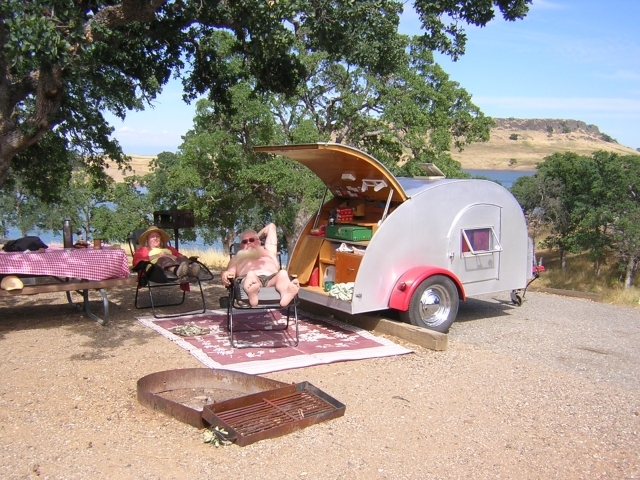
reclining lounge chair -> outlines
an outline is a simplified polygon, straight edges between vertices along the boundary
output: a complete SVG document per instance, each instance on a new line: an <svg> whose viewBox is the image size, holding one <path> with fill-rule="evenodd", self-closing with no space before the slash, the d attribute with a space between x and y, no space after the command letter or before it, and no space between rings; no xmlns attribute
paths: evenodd
<svg viewBox="0 0 640 480"><path fill-rule="evenodd" d="M242 278L230 278L231 284L227 289L228 295L220 298L220 306L227 309L227 325L230 343L233 348L265 347L264 343L256 343L245 340L237 342L233 334L240 332L263 331L282 331L284 341L276 341L272 344L268 344L269 348L284 347L296 347L299 342L299 332L297 306L299 302L297 294L287 307L280 306L280 293L273 287L264 287L260 288L258 305L254 306L249 305L247 294L242 287ZM233 314L245 311L265 312L273 318L262 326L251 322L244 322L244 326L240 327ZM283 332L288 331L291 322L295 329L295 336L287 336ZM239 244L233 244L230 248L230 255L233 256L239 249ZM286 319L276 319L286 308Z"/></svg>
<svg viewBox="0 0 640 480"><path fill-rule="evenodd" d="M198 277L189 277L188 283L180 283L176 275L168 273L161 267L150 262L144 261L139 262L132 268L138 275L135 298L135 305L137 309L151 308L153 316L157 318L169 318L192 314L204 313L206 309L204 294L201 282L213 279L213 275L210 270L195 257L190 257L191 262L197 262L200 266L200 272ZM199 293L198 308L187 311L168 313L161 313L158 309L164 307L172 307L184 304L188 292L190 292L192 286L196 286ZM128 238L128 242L132 255L139 246L138 239L145 229L140 229L132 231ZM145 302L140 294L140 290L148 290L148 302Z"/></svg>

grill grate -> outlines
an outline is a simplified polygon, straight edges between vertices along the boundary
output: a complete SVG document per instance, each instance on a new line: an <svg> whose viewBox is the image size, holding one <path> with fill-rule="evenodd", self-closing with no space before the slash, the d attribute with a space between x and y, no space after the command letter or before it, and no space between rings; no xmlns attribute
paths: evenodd
<svg viewBox="0 0 640 480"><path fill-rule="evenodd" d="M250 435L291 422L295 422L311 415L322 413L332 410L333 406L319 398L306 392L302 392L272 401L266 400L262 403L225 412L217 416L239 433L243 435Z"/></svg>
<svg viewBox="0 0 640 480"><path fill-rule="evenodd" d="M302 383L206 406L203 410L203 418L213 426L224 427L229 434L229 439L235 440L238 445L243 446L263 439L276 437L298 430L307 426L344 415L345 406L307 382Z"/></svg>

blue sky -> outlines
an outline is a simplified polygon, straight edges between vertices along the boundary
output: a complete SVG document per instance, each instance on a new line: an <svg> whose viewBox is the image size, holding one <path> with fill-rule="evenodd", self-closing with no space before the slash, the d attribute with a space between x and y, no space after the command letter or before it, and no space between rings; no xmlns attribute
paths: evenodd
<svg viewBox="0 0 640 480"><path fill-rule="evenodd" d="M456 63L439 54L436 59L446 72L473 96L473 101L487 115L499 118L551 118L579 120L595 125L622 144L635 149L640 147L640 34L637 29L640 16L640 0L535 0L526 18L515 22L506 22L499 17L484 28L467 27L468 40L465 54ZM114 134L127 154L154 155L163 151L176 151L184 134L191 128L196 104L187 105L182 102L180 83L174 81L169 84L155 102L155 108L129 114L124 123L112 116L107 117L116 130ZM407 2L401 25L401 33L419 34L419 21Z"/></svg>

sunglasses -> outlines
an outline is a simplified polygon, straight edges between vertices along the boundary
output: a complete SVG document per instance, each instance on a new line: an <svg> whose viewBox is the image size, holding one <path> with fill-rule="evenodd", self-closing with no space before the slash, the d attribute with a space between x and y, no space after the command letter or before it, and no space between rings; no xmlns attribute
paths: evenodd
<svg viewBox="0 0 640 480"><path fill-rule="evenodd" d="M241 240L241 243L245 245L249 243L254 243L256 240L256 238L252 237L250 238Z"/></svg>

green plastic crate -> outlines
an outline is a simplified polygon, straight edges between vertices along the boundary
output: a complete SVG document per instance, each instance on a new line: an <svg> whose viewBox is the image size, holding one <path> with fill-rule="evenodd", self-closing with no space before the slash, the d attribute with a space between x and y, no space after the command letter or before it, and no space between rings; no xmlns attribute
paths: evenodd
<svg viewBox="0 0 640 480"><path fill-rule="evenodd" d="M370 227L365 227L354 225L345 224L339 225L328 225L326 229L326 237L344 240L355 241L367 241L371 239L372 235L372 231Z"/></svg>

